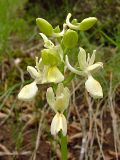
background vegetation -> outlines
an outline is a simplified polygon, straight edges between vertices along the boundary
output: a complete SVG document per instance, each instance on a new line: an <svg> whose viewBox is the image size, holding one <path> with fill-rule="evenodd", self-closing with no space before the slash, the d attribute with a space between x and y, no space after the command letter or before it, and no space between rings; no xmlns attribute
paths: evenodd
<svg viewBox="0 0 120 160"><path fill-rule="evenodd" d="M45 93L47 87L40 85L41 89L45 91L38 93L36 101L29 103L17 101L17 95L21 87L31 79L26 71L27 65L34 65L34 59L36 55L40 55L40 51L43 46L42 41L38 34L39 32L36 26L35 20L38 16L44 18L55 26L60 24L60 28L69 12L80 21L87 17L94 16L99 20L96 26L86 32L80 32L79 36L80 42L80 46L86 49L91 53L93 49L97 49L97 60L101 60L104 64L104 69L98 74L96 76L102 84L104 92L104 99L98 102L91 100L88 96L81 85L83 81L77 78L71 83L73 84L69 86L72 92L71 98L70 109L68 118L69 122L68 127L68 141L69 155L70 159L79 159L81 151L81 145L86 149L84 158L93 159L119 159L120 153L120 107L120 45L120 0L76 0L78 1L70 0L19 0L1 0L0 3L0 80L0 160L8 159L28 159L33 156L37 155L36 159L42 159L46 160L51 158L55 159L59 158L59 146L56 147L56 143L54 143L49 131L51 119L52 111L46 106ZM38 147L38 152L35 151L38 132L38 127L41 127L40 138L40 144ZM90 106L92 106L95 116L92 115L91 124L88 123ZM91 134L86 141L88 142L88 146L84 147L82 140L86 137L87 133ZM92 124L92 129L88 128ZM76 56L71 57L75 60Z"/></svg>

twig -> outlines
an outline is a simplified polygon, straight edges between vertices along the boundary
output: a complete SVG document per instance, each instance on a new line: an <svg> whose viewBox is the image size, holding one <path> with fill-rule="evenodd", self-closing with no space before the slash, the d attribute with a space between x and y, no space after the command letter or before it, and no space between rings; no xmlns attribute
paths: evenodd
<svg viewBox="0 0 120 160"><path fill-rule="evenodd" d="M40 43L36 45L35 46L30 48L26 50L23 50L23 52L27 54L28 53L30 53L37 49L40 49L43 45L44 44Z"/></svg>
<svg viewBox="0 0 120 160"><path fill-rule="evenodd" d="M102 145L100 141L99 134L98 136L98 131L96 121L95 122L95 129L98 142L100 150L101 153L104 160L105 160L105 157L103 152Z"/></svg>
<svg viewBox="0 0 120 160"><path fill-rule="evenodd" d="M7 149L4 145L0 144L0 148L5 152L3 153L10 154L10 150L9 152L8 147ZM10 160L11 160L10 156L9 159Z"/></svg>
<svg viewBox="0 0 120 160"><path fill-rule="evenodd" d="M73 101L72 102L75 108L79 121L80 123L80 117L77 107L75 103L75 92L80 86L82 82L80 83L76 86L75 87L74 82L72 82L73 85L72 86L73 88L71 94L71 98L73 94ZM69 109L69 111L67 115L67 119L69 119L71 109ZM70 106L71 106L71 105L70 104Z"/></svg>
<svg viewBox="0 0 120 160"><path fill-rule="evenodd" d="M108 95L109 97L109 105L111 113L112 121L113 128L114 134L114 144L116 156L116 159L118 160L118 156L117 145L117 137L118 139L117 132L117 127L116 116L113 105L112 100L112 72L110 75L110 87Z"/></svg>
<svg viewBox="0 0 120 160"><path fill-rule="evenodd" d="M76 113L78 117L79 121L81 125L80 126L82 129L82 133L83 131L82 136L83 134L82 142L82 146L81 147L79 160L83 160L85 152L86 152L87 144L86 146L87 142L87 135L85 129L85 121L82 120L84 119L81 119L77 106L75 100L76 100L75 93L76 89L82 84L82 82L77 85L77 87L75 87L74 83L72 80L73 93L72 91L73 95L73 104L76 111Z"/></svg>
<svg viewBox="0 0 120 160"><path fill-rule="evenodd" d="M33 153L31 151L27 151L21 152L20 153L16 151L12 152L7 152L9 153L4 152L0 152L0 156L14 156L23 155L21 156L27 155L31 155Z"/></svg>
<svg viewBox="0 0 120 160"><path fill-rule="evenodd" d="M86 152L86 146L87 142L86 144L87 140L87 135L85 135L82 139L82 144L80 153L80 157L79 160L83 160L85 152Z"/></svg>
<svg viewBox="0 0 120 160"><path fill-rule="evenodd" d="M46 104L43 109L41 117L39 123L38 133L37 136L35 148L33 154L31 158L31 160L36 160L36 156L39 145L40 141L41 133L41 131L43 120L45 116L45 111L47 107L47 104Z"/></svg>
<svg viewBox="0 0 120 160"><path fill-rule="evenodd" d="M73 93L72 91L73 97L73 104L76 111L76 113L78 117L80 124L81 122L81 120L79 112L75 101L76 100L75 97L75 92L78 88L79 86L80 88L81 83L79 83L75 88L74 82L72 80Z"/></svg>
<svg viewBox="0 0 120 160"><path fill-rule="evenodd" d="M1 121L0 126L2 126L8 119L11 115L15 107L16 103L17 100L15 100L14 104L12 106L8 115Z"/></svg>
<svg viewBox="0 0 120 160"><path fill-rule="evenodd" d="M21 77L21 80L23 84L24 82L24 74L23 70L19 67L19 64L15 64L16 67L20 73Z"/></svg>
<svg viewBox="0 0 120 160"><path fill-rule="evenodd" d="M86 147L86 151L89 145L89 142L91 144L90 147L89 151L90 149L90 154L88 156L90 155L90 159L92 159L92 153L91 153L93 141L94 139L93 135L92 130L94 124L94 120L93 109L92 110L93 102L95 101L91 101L91 99L88 94L86 90L86 98L88 105L89 109L88 107L89 117L89 125L88 138L86 144L87 142Z"/></svg>

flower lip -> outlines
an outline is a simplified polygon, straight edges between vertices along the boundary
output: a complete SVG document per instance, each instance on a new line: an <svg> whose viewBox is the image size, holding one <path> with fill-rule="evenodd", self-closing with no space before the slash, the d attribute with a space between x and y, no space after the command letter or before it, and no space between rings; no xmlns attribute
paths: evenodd
<svg viewBox="0 0 120 160"><path fill-rule="evenodd" d="M56 135L59 131L62 131L64 136L67 134L67 122L65 116L61 113L59 113L57 112L52 121L51 126L51 133L52 135Z"/></svg>
<svg viewBox="0 0 120 160"><path fill-rule="evenodd" d="M103 97L103 93L102 88L99 82L96 80L90 75L89 74L87 81L85 83L85 87L87 91L88 91L93 98L102 98Z"/></svg>
<svg viewBox="0 0 120 160"><path fill-rule="evenodd" d="M52 66L54 67L49 67L47 75L47 82L59 83L63 81L64 80L64 76L63 75L60 71L56 66Z"/></svg>
<svg viewBox="0 0 120 160"><path fill-rule="evenodd" d="M32 100L35 96L38 90L37 86L35 81L27 85L22 88L18 95L18 99L21 100L28 101Z"/></svg>

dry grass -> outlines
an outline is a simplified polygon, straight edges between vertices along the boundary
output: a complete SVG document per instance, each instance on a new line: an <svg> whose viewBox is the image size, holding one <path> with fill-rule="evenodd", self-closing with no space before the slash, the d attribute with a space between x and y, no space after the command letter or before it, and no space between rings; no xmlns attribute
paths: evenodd
<svg viewBox="0 0 120 160"><path fill-rule="evenodd" d="M68 141L69 159L90 160L96 159L97 160L101 159L105 160L109 160L114 159L119 160L120 156L120 124L119 117L120 119L119 98L119 85L113 87L112 82L113 80L112 73L110 73L109 80L109 90L102 100L93 100L84 89L84 81L76 78L72 81L72 85L70 86L71 94L70 106L68 110ZM1 102L0 107L1 107L0 114L0 126L2 130L0 133L0 158L3 159L6 157L11 160L13 156L20 160L21 155L25 159L38 160L36 159L43 159L44 155L40 157L41 153L41 147L47 151L46 155L46 159L60 157L59 144L59 140L57 136L55 139L50 135L50 125L53 115L52 111L50 109L47 105L43 106L46 102L45 94L46 86L44 89L42 86L43 93L39 93L35 101L29 103L25 102L21 102L17 100L17 96L14 94L18 93L18 89L22 83L18 83L9 89L5 89L4 95L3 93L0 98ZM23 78L24 73L19 65L15 68L20 72L21 81L24 81ZM20 126L19 131L17 126L21 125ZM7 143L7 139L9 139L9 143ZM5 81L3 86L6 86ZM15 134L15 137L11 136ZM14 130L13 125L15 125Z"/></svg>

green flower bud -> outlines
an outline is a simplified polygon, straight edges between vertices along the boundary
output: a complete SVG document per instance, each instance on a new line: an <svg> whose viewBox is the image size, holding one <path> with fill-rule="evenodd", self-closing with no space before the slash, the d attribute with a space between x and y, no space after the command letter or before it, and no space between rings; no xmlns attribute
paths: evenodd
<svg viewBox="0 0 120 160"><path fill-rule="evenodd" d="M78 36L77 32L70 29L68 29L65 33L63 37L63 40L62 41L65 47L70 48L72 48L76 46L78 41Z"/></svg>
<svg viewBox="0 0 120 160"><path fill-rule="evenodd" d="M77 20L78 19L74 19L70 22L74 25L78 24L77 25L79 24Z"/></svg>
<svg viewBox="0 0 120 160"><path fill-rule="evenodd" d="M56 33L59 33L60 32L60 28L59 25L55 27L53 31Z"/></svg>
<svg viewBox="0 0 120 160"><path fill-rule="evenodd" d="M46 20L41 18L37 18L36 21L36 23L39 28L41 32L48 36L51 36L53 33L53 28L51 24L47 21Z"/></svg>
<svg viewBox="0 0 120 160"><path fill-rule="evenodd" d="M97 19L98 18L92 17L91 17L84 19L79 25L79 29L82 31L88 30L89 29L96 23Z"/></svg>
<svg viewBox="0 0 120 160"><path fill-rule="evenodd" d="M54 66L55 64L55 66L59 64L61 60L60 61L60 57L58 53L53 49L44 49L41 51L41 55L42 59L44 65L50 65Z"/></svg>

